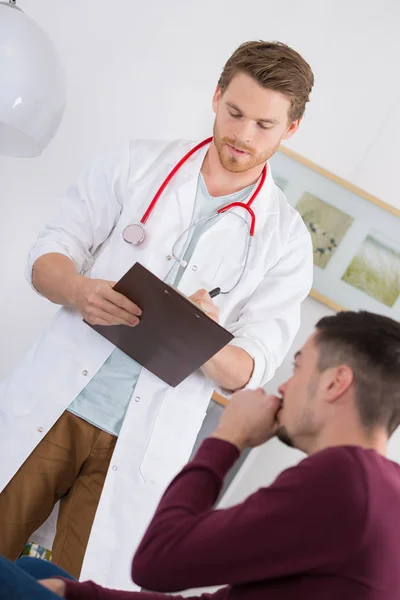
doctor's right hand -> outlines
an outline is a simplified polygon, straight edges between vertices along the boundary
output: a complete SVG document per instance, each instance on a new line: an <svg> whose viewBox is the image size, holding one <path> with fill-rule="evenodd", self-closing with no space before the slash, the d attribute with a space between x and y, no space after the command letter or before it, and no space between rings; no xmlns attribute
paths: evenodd
<svg viewBox="0 0 400 600"><path fill-rule="evenodd" d="M92 279L79 275L75 281L74 301L73 304L87 322L93 325L125 325L133 327L139 324L142 312L140 308L123 295L113 289L114 282L98 279Z"/></svg>

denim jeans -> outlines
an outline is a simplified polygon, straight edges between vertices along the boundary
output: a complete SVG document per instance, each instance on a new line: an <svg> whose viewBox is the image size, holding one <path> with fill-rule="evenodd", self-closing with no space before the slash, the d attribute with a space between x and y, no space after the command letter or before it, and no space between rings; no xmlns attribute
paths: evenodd
<svg viewBox="0 0 400 600"><path fill-rule="evenodd" d="M0 600L60 600L58 596L38 583L37 580L41 579L45 579L57 576L73 579L70 575L58 567L44 560L30 557L22 557L13 563L0 555Z"/></svg>

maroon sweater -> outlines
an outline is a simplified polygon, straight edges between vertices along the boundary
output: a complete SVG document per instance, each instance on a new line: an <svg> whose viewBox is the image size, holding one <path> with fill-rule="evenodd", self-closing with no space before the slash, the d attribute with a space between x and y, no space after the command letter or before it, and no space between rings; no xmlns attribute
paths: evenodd
<svg viewBox="0 0 400 600"><path fill-rule="evenodd" d="M238 450L230 444L216 439L208 439L202 445L193 461L186 466L168 488L133 560L132 575L135 582L145 588L162 592L173 592L189 588L216 585L227 586L214 593L201 596L202 600L392 600L400 598L400 467L371 450L348 446L326 449L304 460L299 465L282 472L271 486L261 489L239 505L224 510L212 510L225 476L238 457ZM67 598L71 600L166 600L165 594L108 590L89 582L67 584Z"/></svg>

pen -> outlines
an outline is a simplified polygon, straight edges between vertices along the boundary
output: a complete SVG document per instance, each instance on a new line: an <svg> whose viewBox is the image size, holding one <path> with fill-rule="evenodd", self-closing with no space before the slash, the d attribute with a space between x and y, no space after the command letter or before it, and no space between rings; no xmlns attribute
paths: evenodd
<svg viewBox="0 0 400 600"><path fill-rule="evenodd" d="M209 292L210 297L213 298L217 296L221 293L221 288L219 287L217 287L215 288Z"/></svg>

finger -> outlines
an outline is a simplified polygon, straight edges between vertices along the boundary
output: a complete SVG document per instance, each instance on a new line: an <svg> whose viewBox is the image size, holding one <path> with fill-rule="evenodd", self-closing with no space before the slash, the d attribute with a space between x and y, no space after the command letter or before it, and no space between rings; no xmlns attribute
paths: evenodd
<svg viewBox="0 0 400 600"><path fill-rule="evenodd" d="M100 316L108 321L111 319L111 324L118 324L137 325L137 317L118 307L100 295L96 295L85 309L85 315L87 319L89 319L92 324L99 324L93 321Z"/></svg>
<svg viewBox="0 0 400 600"><path fill-rule="evenodd" d="M131 317L132 320L128 321L124 319L117 316L114 316L107 313L103 312L100 318L102 318L107 321L108 326L109 325L124 325L130 327L134 327L138 325L140 321L137 317Z"/></svg>
<svg viewBox="0 0 400 600"><path fill-rule="evenodd" d="M97 316L86 316L85 319L89 324L93 325L106 326L116 325L120 325L122 324L127 325L127 323L117 322L117 320L112 320L108 318L102 318L101 316L95 315Z"/></svg>
<svg viewBox="0 0 400 600"><path fill-rule="evenodd" d="M196 306L202 310L204 312L208 311L207 310L207 304L204 302L200 300L196 300L195 302Z"/></svg>
<svg viewBox="0 0 400 600"><path fill-rule="evenodd" d="M104 297L117 306L136 316L140 316L142 313L141 309L135 303L130 300L125 296L119 292L115 291L113 288L116 283L111 281L107 281L107 286L104 290Z"/></svg>
<svg viewBox="0 0 400 600"><path fill-rule="evenodd" d="M127 324L132 325L136 325L138 322L138 317L133 315L129 312L124 309L117 306L111 302L105 299L104 298L98 306L99 309L115 318L121 319Z"/></svg>
<svg viewBox="0 0 400 600"><path fill-rule="evenodd" d="M112 325L127 325L127 323L119 320L108 315L105 319L100 316L93 317L92 324L95 325L111 326Z"/></svg>
<svg viewBox="0 0 400 600"><path fill-rule="evenodd" d="M137 317L131 318L136 321L128 322L121 318L117 316L112 315L99 309L86 315L86 319L90 323L94 325L108 325L106 326L114 325L118 325L135 326L140 323Z"/></svg>
<svg viewBox="0 0 400 600"><path fill-rule="evenodd" d="M280 404L270 404L267 409L266 411L268 414L273 416L273 422L276 424L278 424L278 416L281 406L280 408Z"/></svg>
<svg viewBox="0 0 400 600"><path fill-rule="evenodd" d="M212 302L212 300L207 290L202 288L202 289L197 290L190 298L196 301L198 301L196 300L202 301L200 300Z"/></svg>
<svg viewBox="0 0 400 600"><path fill-rule="evenodd" d="M91 322L87 319L92 325L98 325L105 326L109 326L110 324L109 322L103 319L99 318L98 318L93 322Z"/></svg>
<svg viewBox="0 0 400 600"><path fill-rule="evenodd" d="M212 303L201 300L197 300L199 301L196 301L196 305L202 310L207 313L214 313L216 308Z"/></svg>
<svg viewBox="0 0 400 600"><path fill-rule="evenodd" d="M273 406L278 411L282 404L282 399L274 395L266 395L266 397L268 400L271 406Z"/></svg>
<svg viewBox="0 0 400 600"><path fill-rule="evenodd" d="M105 297L108 300L113 304L123 309L132 315L137 316L141 316L142 312L140 308L134 303L121 293L117 292L111 288L108 288L108 292Z"/></svg>
<svg viewBox="0 0 400 600"><path fill-rule="evenodd" d="M209 303L203 302L195 302L196 306L202 310L205 314L207 316L213 320L217 322L219 321L219 310L213 305Z"/></svg>

